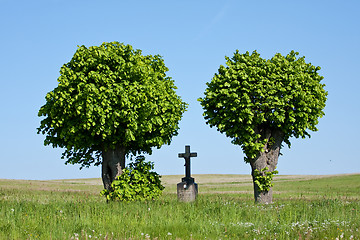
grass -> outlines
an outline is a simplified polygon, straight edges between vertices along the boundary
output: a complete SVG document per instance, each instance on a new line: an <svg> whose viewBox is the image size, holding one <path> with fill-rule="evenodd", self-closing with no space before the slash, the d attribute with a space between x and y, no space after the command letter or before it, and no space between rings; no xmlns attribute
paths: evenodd
<svg viewBox="0 0 360 240"><path fill-rule="evenodd" d="M258 205L253 203L252 185L250 176L240 175L194 175L199 187L199 195L197 201L189 204L177 202L176 191L176 183L180 181L181 176L163 176L162 180L166 188L161 198L152 202L114 203L106 204L105 199L98 195L102 188L100 179L57 180L46 181L0 180L0 239L206 239L360 239L360 174L352 175L324 176L279 176L275 177L274 204Z"/></svg>

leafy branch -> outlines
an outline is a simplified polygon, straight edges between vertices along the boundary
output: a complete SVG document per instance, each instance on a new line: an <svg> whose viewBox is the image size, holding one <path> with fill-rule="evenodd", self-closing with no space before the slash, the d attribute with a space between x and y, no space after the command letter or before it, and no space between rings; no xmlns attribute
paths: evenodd
<svg viewBox="0 0 360 240"><path fill-rule="evenodd" d="M255 168L254 175L254 182L258 187L261 193L262 192L267 192L271 189L270 188L274 186L273 182L272 184L273 177L275 174L279 174L277 170L271 171L267 171L268 169L268 167L266 167L260 170L256 169Z"/></svg>

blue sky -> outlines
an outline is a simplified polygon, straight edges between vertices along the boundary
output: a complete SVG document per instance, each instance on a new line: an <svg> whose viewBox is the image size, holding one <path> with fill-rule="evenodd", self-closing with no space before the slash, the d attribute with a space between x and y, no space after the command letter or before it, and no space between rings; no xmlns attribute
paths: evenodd
<svg viewBox="0 0 360 240"><path fill-rule="evenodd" d="M0 106L1 111L0 126L0 178L27 179L100 178L100 167L93 167L79 171L79 166L66 166L60 158L62 150L43 146L44 136L35 133L41 119L36 114L45 101L45 94L57 86L60 67L71 59L78 45L92 46L111 41L123 42L143 51L144 54L161 54L169 70L168 75L173 78L178 88L177 93L190 105L181 122L179 135L173 138L172 144L155 151L147 159L155 162L156 171L162 174L184 174L183 160L178 158L177 154L184 151L184 145L191 145L191 149L199 154L192 162L192 173L197 174L215 173L220 174L250 174L250 166L244 163L241 148L231 144L231 140L205 124L198 98L202 96L207 84L221 64L225 64L225 56L232 56L237 48L241 52L257 50L263 58L270 58L276 53L286 54L293 50L298 51L307 61L323 69L319 73L325 77L323 81L329 94L325 114L318 126L319 131L312 134L310 139L292 139L292 149L283 148L278 167L280 174L335 174L360 172L360 158L358 153L360 129L358 122L360 111L359 103L360 35L360 1L217 1L206 0L190 1L123 1L61 0L31 1L0 0L0 54L1 83Z"/></svg>

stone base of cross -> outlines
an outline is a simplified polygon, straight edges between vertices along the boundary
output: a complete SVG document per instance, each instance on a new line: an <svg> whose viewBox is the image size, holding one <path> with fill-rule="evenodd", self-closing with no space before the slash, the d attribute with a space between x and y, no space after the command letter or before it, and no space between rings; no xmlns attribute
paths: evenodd
<svg viewBox="0 0 360 240"><path fill-rule="evenodd" d="M198 184L194 183L195 182L190 183L184 182L182 182L177 184L177 191L178 201L183 202L191 202L195 201L198 193Z"/></svg>
<svg viewBox="0 0 360 240"><path fill-rule="evenodd" d="M198 193L198 186L195 182L194 178L191 177L190 166L190 158L193 157L197 157L197 153L191 153L190 150L190 146L185 146L185 153L179 153L178 156L180 158L184 158L185 160L185 176L186 177L182 178L182 182L177 184L177 190L178 200L182 202L190 202L195 201L196 197Z"/></svg>

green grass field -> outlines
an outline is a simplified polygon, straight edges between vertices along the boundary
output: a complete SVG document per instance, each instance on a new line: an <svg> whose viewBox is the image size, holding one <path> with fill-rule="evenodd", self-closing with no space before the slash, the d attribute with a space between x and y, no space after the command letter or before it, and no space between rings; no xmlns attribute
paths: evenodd
<svg viewBox="0 0 360 240"><path fill-rule="evenodd" d="M105 198L98 195L102 188L100 179L55 180L49 181L0 180L0 239L360 239L360 174L324 176L275 176L274 203L267 205L254 205L251 179L249 175L194 175L199 187L199 196L195 203L177 203L176 186L182 176L163 176L162 181L166 188L162 197L156 201L125 203L106 203Z"/></svg>

